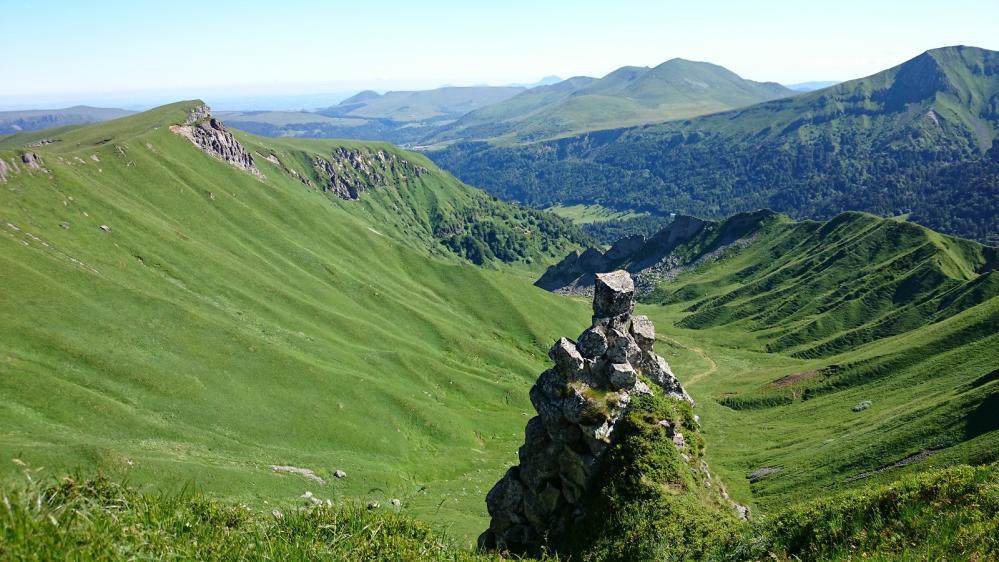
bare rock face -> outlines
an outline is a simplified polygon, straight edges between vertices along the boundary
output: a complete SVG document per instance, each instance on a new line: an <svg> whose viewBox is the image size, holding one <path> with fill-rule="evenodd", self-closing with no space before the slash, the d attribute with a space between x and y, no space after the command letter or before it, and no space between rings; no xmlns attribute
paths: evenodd
<svg viewBox="0 0 999 562"><path fill-rule="evenodd" d="M342 199L357 200L363 191L387 185L397 176L402 178L419 177L430 171L426 168L415 165L383 150L357 149L342 147L335 147L328 158L316 156L313 161L314 169L323 181L321 186L322 190Z"/></svg>
<svg viewBox="0 0 999 562"><path fill-rule="evenodd" d="M237 141L231 132L221 122L211 116L210 109L205 105L200 105L191 110L184 124L170 126L171 131L187 138L196 146L206 153L235 167L249 172L260 178L264 177L256 165L251 154Z"/></svg>
<svg viewBox="0 0 999 562"><path fill-rule="evenodd" d="M22 163L30 170L41 170L42 166L40 158L34 153L30 152L26 152L21 155Z"/></svg>
<svg viewBox="0 0 999 562"><path fill-rule="evenodd" d="M520 464L510 469L487 495L486 502L491 519L490 527L479 538L480 548L506 550L519 553L538 553L545 536L558 536L584 515L582 505L606 449L610 445L616 423L624 416L634 394L660 392L692 402L662 358L653 352L654 326L645 316L632 317L634 288L630 275L624 271L596 274L593 308L593 325L583 332L577 343L561 337L548 352L555 366L541 374L530 392L531 401L538 414L527 423L524 442L518 453ZM656 383L658 388L651 388L639 378L640 373ZM673 442L683 442L681 436Z"/></svg>
<svg viewBox="0 0 999 562"><path fill-rule="evenodd" d="M6 181L7 178L10 173L8 166L2 158L0 158L0 182Z"/></svg>

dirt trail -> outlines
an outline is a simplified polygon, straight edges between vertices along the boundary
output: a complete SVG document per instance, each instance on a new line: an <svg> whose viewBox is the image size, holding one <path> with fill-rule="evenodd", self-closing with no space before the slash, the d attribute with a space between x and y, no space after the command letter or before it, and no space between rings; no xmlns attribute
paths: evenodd
<svg viewBox="0 0 999 562"><path fill-rule="evenodd" d="M697 383L705 377L717 372L717 364L704 350L698 347L690 346L685 345L671 338L660 335L656 337L663 341L693 352L699 356L707 362L709 366L707 369L694 375L688 380L683 383L686 387Z"/></svg>

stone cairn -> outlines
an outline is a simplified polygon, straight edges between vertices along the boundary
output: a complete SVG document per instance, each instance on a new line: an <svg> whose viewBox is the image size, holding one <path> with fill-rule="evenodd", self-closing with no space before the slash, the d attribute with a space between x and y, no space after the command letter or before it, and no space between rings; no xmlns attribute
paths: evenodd
<svg viewBox="0 0 999 562"><path fill-rule="evenodd" d="M546 536L557 536L584 515L582 504L617 422L623 417L633 394L660 392L692 402L662 357L654 353L654 324L646 316L632 316L635 290L631 276L625 271L619 270L595 275L592 325L580 335L577 342L561 337L548 352L555 367L542 373L530 391L530 399L538 414L526 426L524 443L519 450L519 466L512 467L487 495L486 503L491 519L490 527L479 538L479 548L537 553ZM659 387L656 391L640 379L639 373Z"/></svg>

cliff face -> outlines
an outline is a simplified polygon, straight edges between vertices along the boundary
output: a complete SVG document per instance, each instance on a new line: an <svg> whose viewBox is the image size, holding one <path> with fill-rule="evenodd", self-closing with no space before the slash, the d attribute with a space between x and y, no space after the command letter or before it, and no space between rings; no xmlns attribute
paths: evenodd
<svg viewBox="0 0 999 562"><path fill-rule="evenodd" d="M548 540L565 534L574 523L586 516L586 504L605 452L613 443L615 428L635 398L657 394L693 404L663 358L654 352L655 328L646 316L632 316L635 289L630 275L623 271L595 275L592 325L581 334L576 342L560 338L548 352L555 366L541 374L529 394L538 415L527 422L524 445L519 450L520 465L510 469L488 494L486 502L492 520L489 529L480 536L479 543L482 548L534 553ZM689 447L680 426L666 419L656 420L665 437L681 455Z"/></svg>
<svg viewBox="0 0 999 562"><path fill-rule="evenodd" d="M427 168L416 165L383 150L337 147L330 154L330 158L315 156L313 163L316 172L321 179L321 190L343 199L358 199L363 191L380 187L398 179L417 178L429 172Z"/></svg>
<svg viewBox="0 0 999 562"><path fill-rule="evenodd" d="M183 124L170 126L172 131L188 139L204 152L235 167L249 172L260 178L264 177L257 167L252 156L223 124L212 116L209 108L205 105L201 105L192 109L187 119Z"/></svg>
<svg viewBox="0 0 999 562"><path fill-rule="evenodd" d="M637 234L617 240L606 252L592 247L581 253L572 252L556 265L550 266L535 284L544 289L562 294L589 296L593 294L594 273L618 268L628 271L634 279L640 296L647 294L663 281L670 281L684 271L705 262L714 261L727 251L751 244L760 228L778 215L768 210L760 210L750 213L741 213L719 222L702 220L694 217L679 215L671 223L649 238Z"/></svg>

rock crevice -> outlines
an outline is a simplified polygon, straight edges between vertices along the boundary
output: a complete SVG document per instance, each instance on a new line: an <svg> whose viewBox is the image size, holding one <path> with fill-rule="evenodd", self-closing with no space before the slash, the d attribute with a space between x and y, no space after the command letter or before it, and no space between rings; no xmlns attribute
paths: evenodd
<svg viewBox="0 0 999 562"><path fill-rule="evenodd" d="M590 488L604 452L610 445L616 423L624 416L633 395L658 392L692 402L662 357L654 353L655 327L646 316L633 316L635 288L631 277L625 270L595 275L592 325L583 332L575 342L563 337L556 341L548 353L555 366L542 373L529 393L537 414L526 425L524 443L518 452L519 465L511 468L487 495L486 503L491 519L490 528L479 537L480 548L509 550L517 552L537 552L546 537L557 536L585 515L582 501ZM682 435L673 439L679 449L682 445ZM651 388L644 380L654 383Z"/></svg>

